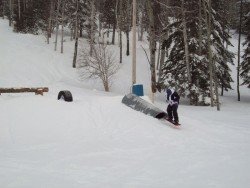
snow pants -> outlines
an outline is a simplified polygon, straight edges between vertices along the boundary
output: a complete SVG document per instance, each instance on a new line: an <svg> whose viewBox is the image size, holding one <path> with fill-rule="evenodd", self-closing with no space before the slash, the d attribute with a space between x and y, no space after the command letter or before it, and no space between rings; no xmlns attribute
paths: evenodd
<svg viewBox="0 0 250 188"><path fill-rule="evenodd" d="M174 117L174 121L176 122L179 122L178 113L177 114L178 104L169 105L171 104L169 104L167 108L167 111L168 117L171 121Z"/></svg>

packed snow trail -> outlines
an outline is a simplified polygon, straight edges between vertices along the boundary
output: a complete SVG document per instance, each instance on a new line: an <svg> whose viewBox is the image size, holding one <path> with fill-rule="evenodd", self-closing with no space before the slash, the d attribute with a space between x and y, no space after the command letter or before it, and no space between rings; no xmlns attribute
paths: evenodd
<svg viewBox="0 0 250 188"><path fill-rule="evenodd" d="M128 82L128 71L129 62L124 62L124 66L117 77L125 82L115 83L114 88L116 93L122 91L119 95L95 90L89 90L90 86L84 83L79 82L77 74L71 67L72 56L71 51L73 44L66 39L66 53L62 55L53 51L53 44L46 45L43 36L37 36L12 33L6 21L0 20L0 87L35 86L48 86L51 90L43 96L37 96L33 94L1 94L0 99L0 187L7 188L32 188L36 187L57 188L98 188L102 187L113 188L140 188L181 188L208 188L212 187L227 188L250 187L250 136L249 117L250 105L247 96L248 90L244 90L244 104L231 100L232 94L226 95L222 100L222 112L217 112L214 108L206 107L192 107L184 104L180 104L179 111L182 125L181 129L173 129L163 122L133 110L121 103L125 88L129 88ZM74 100L71 104L57 100L58 90L67 89L72 92ZM163 109L167 108L163 95L157 94L157 106ZM142 63L143 58L138 56L139 65L149 66Z"/></svg>

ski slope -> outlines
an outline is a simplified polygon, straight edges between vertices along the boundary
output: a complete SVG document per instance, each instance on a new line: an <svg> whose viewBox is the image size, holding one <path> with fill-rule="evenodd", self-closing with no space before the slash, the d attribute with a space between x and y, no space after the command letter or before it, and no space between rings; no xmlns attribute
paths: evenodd
<svg viewBox="0 0 250 188"><path fill-rule="evenodd" d="M110 188L236 188L250 187L250 90L241 86L242 102L237 101L235 91L228 92L221 99L222 104L221 111L217 113L216 108L188 106L183 98L179 107L180 120L183 126L179 129L174 129L163 122L129 108L121 103L123 96L129 92L131 81L130 75L131 69L131 57L124 57L124 62L111 88L111 93L104 92L100 82L95 80L85 81L80 80L77 71L71 68L74 43L66 37L65 53L55 52L53 43L47 45L43 36L26 35L13 33L6 20L0 20L0 87L31 87L48 86L50 91L42 96L37 96L32 93L20 94L1 94L0 99L0 188L7 188ZM143 83L146 95L149 93L149 67L143 51L139 45L148 45L141 42L138 46L138 69L138 82ZM68 103L57 100L58 91L67 89L73 93L74 102ZM156 96L156 106L164 110L166 107L164 95L159 92ZM235 67L232 65L232 74L235 79ZM236 38L232 38L233 44L237 44ZM231 49L236 52L237 45ZM119 50L114 46L114 51ZM149 100L147 95L144 99Z"/></svg>

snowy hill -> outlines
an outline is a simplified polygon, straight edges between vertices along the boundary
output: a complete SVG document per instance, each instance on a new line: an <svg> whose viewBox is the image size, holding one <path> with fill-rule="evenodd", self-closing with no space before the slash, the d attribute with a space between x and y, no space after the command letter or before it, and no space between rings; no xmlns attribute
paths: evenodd
<svg viewBox="0 0 250 188"><path fill-rule="evenodd" d="M121 103L122 98L130 89L131 80L130 75L131 68L130 58L125 57L124 62L111 89L112 93L105 93L99 81L80 81L76 70L71 68L73 49L73 43L66 38L65 54L53 51L53 44L47 45L43 36L26 35L13 33L9 27L7 21L0 20L0 87L43 86L48 86L50 91L43 96L36 96L32 93L28 94L1 94L0 99L0 188L32 188L36 187L57 188L115 188L119 187L128 188L181 188L208 188L212 187L227 188L250 187L250 125L249 121L250 113L250 89L241 88L242 102L237 102L235 91L231 91L222 98L222 111L217 112L215 108L187 106L182 100L179 108L180 120L183 126L179 129L174 129L163 122L129 108ZM138 82L143 84L147 95L149 90L149 67L143 51L138 44L138 71ZM73 94L74 102L68 103L57 100L58 91L68 88ZM166 106L163 94L157 93L156 106L164 110ZM237 44L236 38L232 38L233 44ZM235 67L231 68L235 75ZM236 51L236 45L232 50Z"/></svg>

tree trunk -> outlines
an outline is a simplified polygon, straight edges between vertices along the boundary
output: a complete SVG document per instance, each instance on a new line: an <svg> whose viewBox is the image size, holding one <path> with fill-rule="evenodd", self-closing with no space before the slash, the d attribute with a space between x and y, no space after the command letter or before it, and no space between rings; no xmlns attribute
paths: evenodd
<svg viewBox="0 0 250 188"><path fill-rule="evenodd" d="M119 34L120 42L119 40L120 45L119 43L120 49L120 63L122 63L122 32L120 29Z"/></svg>
<svg viewBox="0 0 250 188"><path fill-rule="evenodd" d="M20 21L21 17L21 9L20 0L18 0L18 18Z"/></svg>
<svg viewBox="0 0 250 188"><path fill-rule="evenodd" d="M199 55L201 55L201 52L202 48L201 50L202 40L202 4L201 6L202 1L201 3L202 0L199 0Z"/></svg>
<svg viewBox="0 0 250 188"><path fill-rule="evenodd" d="M98 16L99 18L99 37L101 37L102 25L101 20L100 22L101 19L100 12Z"/></svg>
<svg viewBox="0 0 250 188"><path fill-rule="evenodd" d="M163 49L161 46L161 50L160 61L159 68L158 83L160 84L162 80L161 81L162 71L162 66L164 62L166 54L166 49Z"/></svg>
<svg viewBox="0 0 250 188"><path fill-rule="evenodd" d="M126 35L126 44L127 46L126 51L126 55L129 56L130 54L130 45L129 47L130 43L129 33L130 31L130 21L129 23L130 17L129 18L130 13L129 15L130 9L129 11L130 7L130 1L127 1L127 6L126 4L127 8L127 12L126 19L128 23L125 24L127 24L126 29L126 33L125 31Z"/></svg>
<svg viewBox="0 0 250 188"><path fill-rule="evenodd" d="M111 28L109 23L108 25L107 38L109 38L110 28Z"/></svg>
<svg viewBox="0 0 250 188"><path fill-rule="evenodd" d="M189 84L191 84L191 79L190 66L189 51L188 42L187 31L186 22L185 13L184 4L184 0L182 0L181 9L183 24L183 35L184 43L185 55L185 59L186 63L187 73Z"/></svg>
<svg viewBox="0 0 250 188"><path fill-rule="evenodd" d="M54 0L51 0L50 9L50 13L48 26L47 37L47 44L49 44L49 38L51 38L52 28L52 20L54 8Z"/></svg>
<svg viewBox="0 0 250 188"><path fill-rule="evenodd" d="M161 50L162 40L159 41L158 49L157 62L157 66L156 67L158 71L159 69L160 60Z"/></svg>
<svg viewBox="0 0 250 188"><path fill-rule="evenodd" d="M162 81L161 79L162 73L162 65L164 64L165 58L168 54L165 48L162 48L162 46L163 42L161 42L161 46L158 48L161 48L160 60L158 70L159 68L158 77L158 83L159 85ZM163 41L167 38L168 38L169 34L167 30L166 33L166 34L162 36L161 41ZM159 90L159 87L158 88Z"/></svg>
<svg viewBox="0 0 250 188"><path fill-rule="evenodd" d="M208 11L209 15L208 22L208 42L209 58L209 64L210 80L210 85L211 101L211 105L213 108L214 104L214 98L213 94L214 96L213 87L213 75L214 77L213 66L212 54L211 43L211 21L212 13L211 0L209 0L208 9L209 9Z"/></svg>
<svg viewBox="0 0 250 188"><path fill-rule="evenodd" d="M59 20L58 19L59 15L60 3L61 5L61 0L56 1L58 2L57 7L56 22L56 34L55 43L55 47L54 49L56 52L57 48L58 35L59 25Z"/></svg>
<svg viewBox="0 0 250 188"><path fill-rule="evenodd" d="M153 9L152 7L152 3L151 0L147 0L146 2L147 12L148 10L149 24L149 31L150 49L150 60L151 78L151 87L152 93L155 93L157 91L156 88L156 73L155 69L156 51L156 39L155 28L154 23L155 25Z"/></svg>
<svg viewBox="0 0 250 188"><path fill-rule="evenodd" d="M79 26L79 37L82 38L83 36L83 27L81 23Z"/></svg>
<svg viewBox="0 0 250 188"><path fill-rule="evenodd" d="M3 14L3 18L4 20L5 10L5 1L3 1L3 11L2 9Z"/></svg>
<svg viewBox="0 0 250 188"><path fill-rule="evenodd" d="M61 39L61 53L65 52L64 51L64 45L63 47L64 41L64 20L65 6L65 0L62 0L62 24Z"/></svg>
<svg viewBox="0 0 250 188"><path fill-rule="evenodd" d="M106 92L109 92L109 87L108 80L104 80L106 81L103 81L104 88Z"/></svg>
<svg viewBox="0 0 250 188"><path fill-rule="evenodd" d="M122 14L121 16L122 8L122 1L120 0L119 4L118 19L119 33L119 40L120 54L120 63L122 63L122 16L121 18ZM118 1L117 2L118 4Z"/></svg>
<svg viewBox="0 0 250 188"><path fill-rule="evenodd" d="M23 0L23 10L25 13L26 9L26 0Z"/></svg>
<svg viewBox="0 0 250 188"><path fill-rule="evenodd" d="M224 90L224 82L222 79L221 88L221 96L223 96ZM225 76L226 72L226 70L223 70L223 78ZM225 39L223 39L223 46L224 48L225 40ZM224 25L223 27L223 31L225 31L226 33ZM224 52L223 50L222 56L224 56ZM228 48L227 44L228 45L227 43L226 43L226 48ZM218 79L218 78L217 77L217 79Z"/></svg>
<svg viewBox="0 0 250 188"><path fill-rule="evenodd" d="M139 26L140 29L137 30L139 30L138 33L138 41L142 41L143 33L143 25L142 20L143 14L141 9L141 12L139 14L139 24L140 28Z"/></svg>
<svg viewBox="0 0 250 188"><path fill-rule="evenodd" d="M220 111L220 103L219 99L218 84L218 79L216 73L216 67L214 62L213 64L213 68L214 76L215 88L216 100L217 110Z"/></svg>
<svg viewBox="0 0 250 188"><path fill-rule="evenodd" d="M90 37L90 56L92 56L94 44L94 20L95 8L94 1L91 1L91 22Z"/></svg>
<svg viewBox="0 0 250 188"><path fill-rule="evenodd" d="M140 29L140 36L139 41L143 41L143 37L144 31L143 24L141 24Z"/></svg>
<svg viewBox="0 0 250 188"><path fill-rule="evenodd" d="M212 58L211 41L211 15L212 17L211 13L212 9L211 11L211 0L209 0L208 5L208 15L209 15L207 19L207 13L205 3L203 0L203 7L205 15L205 20L207 29L208 47L208 52L209 52L208 56L209 60L209 68L210 84L210 93L211 103L211 107L215 106L214 105L214 99L213 82L213 65Z"/></svg>
<svg viewBox="0 0 250 188"><path fill-rule="evenodd" d="M79 0L76 1L77 5L76 12L76 16L75 31L75 46L74 51L73 64L73 68L76 68L77 52L78 50L78 18L79 4Z"/></svg>
<svg viewBox="0 0 250 188"><path fill-rule="evenodd" d="M78 36L76 36L75 43L74 53L73 64L73 68L76 68L77 52L78 50Z"/></svg>
<svg viewBox="0 0 250 188"><path fill-rule="evenodd" d="M13 10L12 3L13 0L9 0L9 25L10 27L12 23L12 19L13 13L12 10L13 12L12 8Z"/></svg>
<svg viewBox="0 0 250 188"><path fill-rule="evenodd" d="M133 0L133 11L132 26L132 41L133 39L132 44L132 84L135 84L136 82L136 0Z"/></svg>
<svg viewBox="0 0 250 188"><path fill-rule="evenodd" d="M129 31L126 31L127 47L126 54L128 57L130 54L129 48L131 47L129 47L130 43L129 40L130 42L129 35Z"/></svg>
<svg viewBox="0 0 250 188"><path fill-rule="evenodd" d="M240 9L240 17L239 30L238 45L238 57L237 72L237 91L238 101L240 101L240 91L239 87L240 85L239 81L240 73L240 59L241 55L240 57L241 43L241 37L242 25L241 27L242 23L242 10L243 6L242 8L243 5L242 0L241 0Z"/></svg>
<svg viewBox="0 0 250 188"><path fill-rule="evenodd" d="M112 41L113 46L115 43L115 38L116 24L116 18L113 25L113 28Z"/></svg>
<svg viewBox="0 0 250 188"><path fill-rule="evenodd" d="M73 29L71 29L70 36L70 41L73 41L73 32L74 34Z"/></svg>

